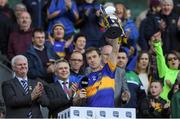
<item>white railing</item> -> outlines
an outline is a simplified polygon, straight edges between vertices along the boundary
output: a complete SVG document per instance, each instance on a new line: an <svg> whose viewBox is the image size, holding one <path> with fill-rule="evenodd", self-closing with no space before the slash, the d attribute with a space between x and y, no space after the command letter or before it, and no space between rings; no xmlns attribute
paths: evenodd
<svg viewBox="0 0 180 119"><path fill-rule="evenodd" d="M58 114L58 119L135 119L136 117L136 110L133 108L105 108L89 107L71 107L59 113Z"/></svg>

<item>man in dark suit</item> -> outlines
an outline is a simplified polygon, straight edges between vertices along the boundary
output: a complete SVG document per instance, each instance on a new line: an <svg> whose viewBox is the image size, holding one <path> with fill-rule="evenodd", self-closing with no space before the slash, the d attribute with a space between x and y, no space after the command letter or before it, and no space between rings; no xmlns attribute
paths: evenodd
<svg viewBox="0 0 180 119"><path fill-rule="evenodd" d="M28 62L26 57L22 55L18 55L14 57L11 62L12 68L15 74L15 76L13 79L3 82L2 87L2 92L5 103L6 109L6 117L9 118L41 118L42 116L40 109L40 104L43 106L47 106L49 103L49 101L43 89L43 84L40 82L38 82L35 80L28 79L27 75L28 69Z"/></svg>
<svg viewBox="0 0 180 119"><path fill-rule="evenodd" d="M70 70L69 63L65 60L59 60L55 65L55 75L56 75L55 79L55 83L50 84L48 87L46 85L45 89L49 99L50 103L48 107L49 109L49 117L52 118L57 118L59 112L60 112L69 107L73 105L73 101L74 93L76 90L78 86L77 83L72 82L72 81L69 76L70 74Z"/></svg>

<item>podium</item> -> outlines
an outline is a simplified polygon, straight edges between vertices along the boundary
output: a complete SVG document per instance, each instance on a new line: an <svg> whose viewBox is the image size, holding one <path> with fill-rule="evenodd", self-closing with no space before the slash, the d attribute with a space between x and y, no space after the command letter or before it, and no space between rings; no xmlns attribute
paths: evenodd
<svg viewBox="0 0 180 119"><path fill-rule="evenodd" d="M58 113L58 119L135 119L136 117L136 112L135 108L106 108L102 107L104 108L96 107L71 107L63 111Z"/></svg>

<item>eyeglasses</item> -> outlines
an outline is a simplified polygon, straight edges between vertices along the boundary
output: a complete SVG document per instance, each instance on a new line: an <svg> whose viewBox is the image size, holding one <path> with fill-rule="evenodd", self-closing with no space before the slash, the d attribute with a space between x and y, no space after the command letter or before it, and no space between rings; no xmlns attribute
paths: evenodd
<svg viewBox="0 0 180 119"><path fill-rule="evenodd" d="M70 60L76 62L74 61L81 62L83 61L80 59L70 59Z"/></svg>
<svg viewBox="0 0 180 119"><path fill-rule="evenodd" d="M123 59L123 60L127 58L125 57L117 57L117 59Z"/></svg>
<svg viewBox="0 0 180 119"><path fill-rule="evenodd" d="M178 60L178 58L176 57L172 57L167 59L169 60L167 61Z"/></svg>

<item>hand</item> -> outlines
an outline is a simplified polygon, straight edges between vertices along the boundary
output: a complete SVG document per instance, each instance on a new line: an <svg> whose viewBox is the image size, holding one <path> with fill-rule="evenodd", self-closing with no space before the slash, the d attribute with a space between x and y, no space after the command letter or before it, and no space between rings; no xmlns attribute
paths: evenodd
<svg viewBox="0 0 180 119"><path fill-rule="evenodd" d="M131 31L131 30L132 29L128 28L125 34L128 39L129 39Z"/></svg>
<svg viewBox="0 0 180 119"><path fill-rule="evenodd" d="M73 90L71 91L76 92L78 88L78 84L76 83L72 83L71 88L70 86L70 90Z"/></svg>
<svg viewBox="0 0 180 119"><path fill-rule="evenodd" d="M167 25L166 24L164 20L162 19L161 18L159 25L160 30L163 31L164 31Z"/></svg>
<svg viewBox="0 0 180 119"><path fill-rule="evenodd" d="M73 35L65 42L65 46L63 47L67 48L72 44L74 37L74 35Z"/></svg>
<svg viewBox="0 0 180 119"><path fill-rule="evenodd" d="M167 80L165 81L168 87L171 88L172 88L172 85L170 80Z"/></svg>
<svg viewBox="0 0 180 119"><path fill-rule="evenodd" d="M85 89L81 89L79 95L79 96L81 99L86 98L87 98L87 93Z"/></svg>
<svg viewBox="0 0 180 119"><path fill-rule="evenodd" d="M168 102L164 105L164 109L166 109L170 107L170 102Z"/></svg>
<svg viewBox="0 0 180 119"><path fill-rule="evenodd" d="M48 19L52 19L60 15L61 11L59 10L57 11L56 11L50 14L48 11L47 16Z"/></svg>
<svg viewBox="0 0 180 119"><path fill-rule="evenodd" d="M55 71L55 67L53 63L51 63L48 67L47 69L47 73L54 73Z"/></svg>
<svg viewBox="0 0 180 119"><path fill-rule="evenodd" d="M65 0L66 6L67 9L71 9L72 3L72 1L70 0Z"/></svg>
<svg viewBox="0 0 180 119"><path fill-rule="evenodd" d="M150 106L154 108L155 108L156 105L153 99L150 99Z"/></svg>
<svg viewBox="0 0 180 119"><path fill-rule="evenodd" d="M69 91L70 91L70 97L72 97L77 90L78 88L78 84L76 83L72 83L72 84Z"/></svg>
<svg viewBox="0 0 180 119"><path fill-rule="evenodd" d="M180 31L180 16L177 23L177 26Z"/></svg>
<svg viewBox="0 0 180 119"><path fill-rule="evenodd" d="M54 44L55 39L49 34L51 33L48 33L48 40L53 46Z"/></svg>
<svg viewBox="0 0 180 119"><path fill-rule="evenodd" d="M33 90L31 94L31 99L34 100L41 96L41 95L44 89L43 86L44 85L40 82L39 81Z"/></svg>
<svg viewBox="0 0 180 119"><path fill-rule="evenodd" d="M129 57L134 55L135 51L135 48L131 46L130 45L130 49L128 55Z"/></svg>
<svg viewBox="0 0 180 119"><path fill-rule="evenodd" d="M101 15L100 10L97 10L96 12L96 16L99 17L100 17L100 13Z"/></svg>
<svg viewBox="0 0 180 119"><path fill-rule="evenodd" d="M122 102L123 101L125 102L129 101L130 97L130 93L128 91L124 91L121 95Z"/></svg>
<svg viewBox="0 0 180 119"><path fill-rule="evenodd" d="M161 32L158 32L154 34L153 35L151 38L152 43L153 42L157 42L161 41Z"/></svg>

